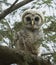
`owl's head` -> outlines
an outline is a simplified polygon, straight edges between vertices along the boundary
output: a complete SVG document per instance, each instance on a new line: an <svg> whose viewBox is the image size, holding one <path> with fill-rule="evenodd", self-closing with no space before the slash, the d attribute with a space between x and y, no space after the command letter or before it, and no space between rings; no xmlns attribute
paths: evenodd
<svg viewBox="0 0 56 65"><path fill-rule="evenodd" d="M31 29L35 30L33 29L39 29L41 25L42 25L44 21L44 17L43 14L38 11L34 9L29 9L25 11L24 12L22 16L22 20L24 23L26 28Z"/></svg>

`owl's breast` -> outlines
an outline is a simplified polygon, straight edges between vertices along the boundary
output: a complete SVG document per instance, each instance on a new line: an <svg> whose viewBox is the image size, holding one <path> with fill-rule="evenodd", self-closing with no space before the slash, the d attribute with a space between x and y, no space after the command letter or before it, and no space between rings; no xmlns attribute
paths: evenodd
<svg viewBox="0 0 56 65"><path fill-rule="evenodd" d="M20 33L20 35L22 39L22 41L23 39L25 43L32 43L32 42L34 39L33 34L28 31L24 31Z"/></svg>
<svg viewBox="0 0 56 65"><path fill-rule="evenodd" d="M42 38L41 33L37 32L39 31L32 32L27 30L23 30L17 33L17 37L18 41L17 39L17 45L16 43L17 48L24 51L26 48L26 50L32 52L33 54L34 52L35 54L36 48L37 50L40 45L38 41L39 40ZM35 44L37 41L37 45ZM39 44L39 45L38 46L38 44Z"/></svg>
<svg viewBox="0 0 56 65"><path fill-rule="evenodd" d="M40 33L38 32L33 32L26 30L24 30L20 32L20 36L21 42L23 39L24 42L30 44L31 43L32 44L36 42L38 40L42 38L41 31Z"/></svg>

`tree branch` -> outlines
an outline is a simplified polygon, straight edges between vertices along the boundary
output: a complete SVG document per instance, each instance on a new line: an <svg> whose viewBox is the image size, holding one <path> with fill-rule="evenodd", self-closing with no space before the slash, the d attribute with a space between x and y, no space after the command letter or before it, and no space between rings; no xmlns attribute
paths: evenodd
<svg viewBox="0 0 56 65"><path fill-rule="evenodd" d="M25 54L21 52L18 52L17 50L10 48L9 48L5 46L0 46L0 65L9 65L15 63L19 63L17 64L22 65L22 63L23 63L27 60L23 59L25 58ZM48 61L50 60L45 60L39 57L37 59L36 55L31 55L32 62L31 60L31 62L27 61L28 64L31 65L40 65L38 64L43 65L50 65L52 64ZM29 58L28 60L30 60ZM28 55L28 57L29 57L29 56Z"/></svg>
<svg viewBox="0 0 56 65"><path fill-rule="evenodd" d="M15 10L28 3L34 0L25 0L19 3L14 5L12 8L10 7L3 11L0 15L0 21L2 19L10 13Z"/></svg>
<svg viewBox="0 0 56 65"><path fill-rule="evenodd" d="M17 52L15 49L11 49L7 47L1 46L0 47L0 63L3 65L8 65L13 63L17 63L18 62L19 63L25 60L23 60L23 55L22 54Z"/></svg>
<svg viewBox="0 0 56 65"><path fill-rule="evenodd" d="M10 10L18 1L19 0L14 0L16 1L10 6Z"/></svg>

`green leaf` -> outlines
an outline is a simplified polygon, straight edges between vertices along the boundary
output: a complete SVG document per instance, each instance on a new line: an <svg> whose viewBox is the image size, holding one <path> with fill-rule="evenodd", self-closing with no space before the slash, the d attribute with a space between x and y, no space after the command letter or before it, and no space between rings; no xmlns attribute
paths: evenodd
<svg viewBox="0 0 56 65"><path fill-rule="evenodd" d="M13 30L14 29L16 31L20 31L24 26L23 22L15 22Z"/></svg>

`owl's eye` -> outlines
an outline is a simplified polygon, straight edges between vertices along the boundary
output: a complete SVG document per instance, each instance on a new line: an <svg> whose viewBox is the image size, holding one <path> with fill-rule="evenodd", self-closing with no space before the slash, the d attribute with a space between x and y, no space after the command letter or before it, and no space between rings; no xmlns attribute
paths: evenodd
<svg viewBox="0 0 56 65"><path fill-rule="evenodd" d="M30 17L26 17L27 22L28 21L31 21L31 18Z"/></svg>
<svg viewBox="0 0 56 65"><path fill-rule="evenodd" d="M35 17L35 21L39 21L39 17Z"/></svg>

